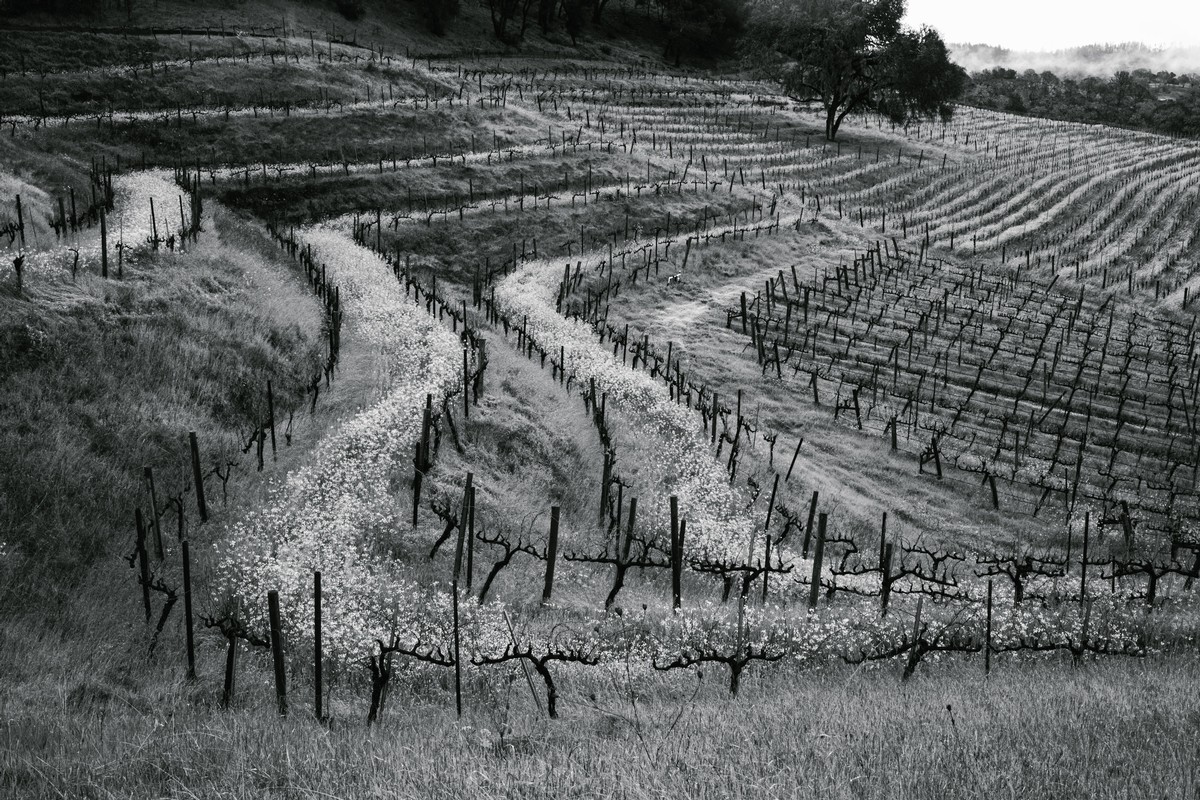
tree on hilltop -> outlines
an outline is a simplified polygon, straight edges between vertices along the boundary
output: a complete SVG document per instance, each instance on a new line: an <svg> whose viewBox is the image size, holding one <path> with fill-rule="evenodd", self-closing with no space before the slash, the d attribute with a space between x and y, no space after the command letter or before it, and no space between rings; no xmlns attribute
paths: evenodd
<svg viewBox="0 0 1200 800"><path fill-rule="evenodd" d="M948 51L939 34L931 28L909 29L900 24L905 9L904 0L864 0L855 3L842 0L759 0L752 8L747 41L771 73L795 99L822 102L826 115L825 135L833 141L845 117L854 110L875 110L900 124L914 118L940 116L945 119L953 113L949 103L963 91L967 73L950 61Z"/></svg>

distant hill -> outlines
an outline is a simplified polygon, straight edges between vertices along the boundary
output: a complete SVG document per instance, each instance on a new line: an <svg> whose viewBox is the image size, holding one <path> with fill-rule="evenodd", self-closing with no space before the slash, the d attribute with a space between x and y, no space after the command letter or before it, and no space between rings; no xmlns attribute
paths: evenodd
<svg viewBox="0 0 1200 800"><path fill-rule="evenodd" d="M953 60L972 73L998 66L1016 70L1050 71L1061 77L1108 77L1120 71L1148 70L1155 73L1164 71L1179 74L1200 73L1200 47L1157 48L1134 42L1117 44L1097 44L1050 52L1018 51L984 44L958 43L949 45Z"/></svg>

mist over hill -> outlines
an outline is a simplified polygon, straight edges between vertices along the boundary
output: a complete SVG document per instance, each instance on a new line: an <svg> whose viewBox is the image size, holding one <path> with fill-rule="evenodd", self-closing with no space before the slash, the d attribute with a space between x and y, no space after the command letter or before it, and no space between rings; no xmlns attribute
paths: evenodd
<svg viewBox="0 0 1200 800"><path fill-rule="evenodd" d="M1054 51L1018 51L985 44L965 43L953 43L949 45L952 59L970 72L1000 67L1018 70L1050 71L1061 77L1108 77L1118 72L1144 69L1156 73L1165 71L1179 74L1200 73L1200 47L1154 47L1136 42L1115 44L1096 44Z"/></svg>

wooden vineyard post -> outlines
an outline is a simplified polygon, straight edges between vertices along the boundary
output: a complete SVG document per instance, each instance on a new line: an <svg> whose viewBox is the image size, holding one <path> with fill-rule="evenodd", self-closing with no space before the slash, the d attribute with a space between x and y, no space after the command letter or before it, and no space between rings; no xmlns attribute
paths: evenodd
<svg viewBox="0 0 1200 800"><path fill-rule="evenodd" d="M820 576L822 563L827 521L827 513L823 512L819 515L817 538L815 544L809 602L809 609L816 609L818 602L820 587Z"/></svg>
<svg viewBox="0 0 1200 800"><path fill-rule="evenodd" d="M468 592L472 589L473 575L473 556L475 533L474 513L475 509L475 486L470 486L468 493L468 505L466 544L466 587Z"/></svg>
<svg viewBox="0 0 1200 800"><path fill-rule="evenodd" d="M315 716L318 721L323 721L323 663L322 622L322 571L316 570L313 575L314 625L314 708Z"/></svg>
<svg viewBox="0 0 1200 800"><path fill-rule="evenodd" d="M919 596L912 631L912 646L909 653L903 679L907 679L914 671L919 662L921 655L921 650L918 645L921 628L924 595Z"/></svg>
<svg viewBox="0 0 1200 800"><path fill-rule="evenodd" d="M157 233L157 228L154 201L153 197L149 197L149 202L152 226L152 231L151 244L154 249L158 248L159 239Z"/></svg>
<svg viewBox="0 0 1200 800"><path fill-rule="evenodd" d="M770 570L772 543L771 537L768 533L765 537L764 550L764 567L763 574L762 603L765 605L768 599Z"/></svg>
<svg viewBox="0 0 1200 800"><path fill-rule="evenodd" d="M417 441L413 463L414 467L412 509L412 527L417 527L419 516L419 505L423 475L423 470L422 455L423 449L421 443Z"/></svg>
<svg viewBox="0 0 1200 800"><path fill-rule="evenodd" d="M1120 502L1121 513L1120 518L1124 539L1125 557L1127 560L1132 557L1133 537L1133 529L1130 517L1129 510L1128 501L1123 498Z"/></svg>
<svg viewBox="0 0 1200 800"><path fill-rule="evenodd" d="M463 366L463 401L464 423L469 417L469 401L470 397L469 390L469 384L470 380L469 375L468 352L468 348L464 347L462 352L463 356L462 362ZM467 429L464 424L464 436ZM464 327L465 325L465 312L464 314Z"/></svg>
<svg viewBox="0 0 1200 800"><path fill-rule="evenodd" d="M277 461L276 432L275 424L274 401L271 379L267 379L268 422L270 430L270 436L273 461Z"/></svg>
<svg viewBox="0 0 1200 800"><path fill-rule="evenodd" d="M225 664L223 692L221 703L222 707L228 709L232 702L235 686L236 656L238 640L236 636L229 636Z"/></svg>
<svg viewBox="0 0 1200 800"><path fill-rule="evenodd" d="M1085 513L1081 566L1080 593L1080 601L1081 605L1085 602L1086 594L1086 589L1090 527L1090 511Z"/></svg>
<svg viewBox="0 0 1200 800"><path fill-rule="evenodd" d="M108 277L108 259L107 236L107 228L106 213L102 205L100 212L101 248L101 277L107 279Z"/></svg>
<svg viewBox="0 0 1200 800"><path fill-rule="evenodd" d="M190 225L190 234L193 241L197 241L200 225L202 213L202 201L200 193L200 178L198 174L191 194L190 214L191 218Z"/></svg>
<svg viewBox="0 0 1200 800"><path fill-rule="evenodd" d="M151 617L150 584L150 577L148 557L146 549L146 537L144 521L141 508L135 508L136 542L136 551L139 567L139 580L142 590L146 623L150 622Z"/></svg>
<svg viewBox="0 0 1200 800"><path fill-rule="evenodd" d="M711 445L716 443L717 420L719 406L718 403L718 393L714 391L713 393L711 423Z"/></svg>
<svg viewBox="0 0 1200 800"><path fill-rule="evenodd" d="M678 497L673 495L669 497L670 511L671 557L672 597L673 609L678 610L681 605L681 564L682 556L680 544L680 525L678 511Z"/></svg>
<svg viewBox="0 0 1200 800"><path fill-rule="evenodd" d="M553 585L555 564L557 554L560 513L560 506L552 506L551 511L550 532L547 546L546 557L547 562L542 600L542 605L548 605L551 599Z"/></svg>
<svg viewBox="0 0 1200 800"><path fill-rule="evenodd" d="M430 437L432 425L432 393L427 393L424 413L422 425L421 448L420 454L422 466L422 471L428 468L430 460Z"/></svg>
<svg viewBox="0 0 1200 800"><path fill-rule="evenodd" d="M266 436L266 430L260 423L254 432L254 437L253 441L256 446L257 468L258 473L264 471L264 451Z"/></svg>
<svg viewBox="0 0 1200 800"><path fill-rule="evenodd" d="M268 604L270 631L270 638L273 662L278 711L281 716L287 716L286 681L278 591L271 589L268 593Z"/></svg>
<svg viewBox="0 0 1200 800"><path fill-rule="evenodd" d="M207 508L205 499L203 479L201 468L197 436L194 431L189 433L189 438L193 476L200 522L206 522L208 518Z"/></svg>
<svg viewBox="0 0 1200 800"><path fill-rule="evenodd" d="M879 563L882 570L886 556L887 534L887 526L888 512L884 511L882 514L882 519L880 540L879 549Z"/></svg>
<svg viewBox="0 0 1200 800"><path fill-rule="evenodd" d="M991 579L989 579L987 588L986 609L986 625L984 650L985 658L985 678L989 676L990 672L992 645L993 589L993 584Z"/></svg>
<svg viewBox="0 0 1200 800"><path fill-rule="evenodd" d="M59 224L61 225L62 235L66 236L67 230L67 209L66 202L60 194L59 199Z"/></svg>
<svg viewBox="0 0 1200 800"><path fill-rule="evenodd" d="M770 497L768 507L764 528L764 534L769 542L770 532L770 525L779 483L780 477L776 472L774 479L773 486Z"/></svg>
<svg viewBox="0 0 1200 800"><path fill-rule="evenodd" d="M453 571L453 578L456 582L460 577L462 571L465 546L467 537L468 520L470 515L470 500L473 490L473 473L468 470L464 487L458 527L458 533Z"/></svg>
<svg viewBox="0 0 1200 800"><path fill-rule="evenodd" d="M805 536L802 551L802 555L806 558L808 554L819 495L818 491L814 490L812 496L805 532Z"/></svg>
<svg viewBox="0 0 1200 800"><path fill-rule="evenodd" d="M182 245L187 235L187 224L184 212L183 199L182 195L178 195L180 223L179 235L181 248L182 250Z"/></svg>
<svg viewBox="0 0 1200 800"><path fill-rule="evenodd" d="M22 250L26 247L25 232L23 217L23 209L20 195L18 194L15 201L17 217L17 228L20 238ZM103 229L103 208L102 210L102 231Z"/></svg>
<svg viewBox="0 0 1200 800"><path fill-rule="evenodd" d="M804 438L800 437L796 447L785 478L785 483L789 480L801 448L804 442Z"/></svg>
<svg viewBox="0 0 1200 800"><path fill-rule="evenodd" d="M160 563L164 557L164 547L161 532L161 516L158 508L152 468L147 465L144 469L144 477L146 481L149 496L151 513L154 529L155 556Z"/></svg>
<svg viewBox="0 0 1200 800"><path fill-rule="evenodd" d="M889 542L885 545L883 562L881 566L881 616L886 616L888 608L892 581L891 570L891 566L893 555L893 544Z"/></svg>
<svg viewBox="0 0 1200 800"><path fill-rule="evenodd" d="M186 537L186 512L181 496L177 505L176 503L177 515L177 542L182 543Z"/></svg>
<svg viewBox="0 0 1200 800"><path fill-rule="evenodd" d="M611 476L613 454L606 450L604 456L604 463L602 469L602 483L600 497L600 505L597 519L603 523L608 508L609 492L609 487ZM593 413L595 413L595 407L593 403Z"/></svg>
<svg viewBox="0 0 1200 800"><path fill-rule="evenodd" d="M484 391L484 370L482 366L487 363L486 348L487 341L481 338L478 341L479 363L482 367L477 373L473 389L473 398L478 405L478 398Z"/></svg>
<svg viewBox="0 0 1200 800"><path fill-rule="evenodd" d="M421 439L417 444L414 462L413 496L412 509L412 523L414 527L418 524L421 489L424 473L429 468L430 442L430 434L432 423L432 393L427 393L423 419Z"/></svg>
<svg viewBox="0 0 1200 800"><path fill-rule="evenodd" d="M182 543L182 558L183 578L187 668L187 680L192 681L196 680L193 618L191 584L190 558L189 543L185 539Z"/></svg>
<svg viewBox="0 0 1200 800"><path fill-rule="evenodd" d="M1071 563L1073 543L1073 532L1071 522L1068 516L1066 531L1065 539L1066 543L1064 559L1066 563L1066 569L1068 572Z"/></svg>
<svg viewBox="0 0 1200 800"><path fill-rule="evenodd" d="M460 644L459 600L458 583L457 576L452 582L453 634L455 681L456 716L461 719L462 713L462 690ZM554 514L555 520L558 514Z"/></svg>

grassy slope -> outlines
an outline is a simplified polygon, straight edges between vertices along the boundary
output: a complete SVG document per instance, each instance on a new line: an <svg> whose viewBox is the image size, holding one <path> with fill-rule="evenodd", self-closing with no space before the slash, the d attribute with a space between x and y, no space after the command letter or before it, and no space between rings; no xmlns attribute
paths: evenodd
<svg viewBox="0 0 1200 800"><path fill-rule="evenodd" d="M45 284L32 281L24 297L6 299L3 306L3 412L7 421L3 445L12 458L3 477L7 513L0 527L34 564L62 560L62 573L26 576L36 581L69 582L106 550L103 538L85 535L90 528L126 527L132 516L131 498L139 497L137 474L143 463L158 470L164 496L176 483L187 452L186 431L196 430L211 450L232 449L265 413L265 380L273 379L280 416L303 405L305 388L319 362L321 317L294 275L264 265L253 234L243 224L219 215L204 247L183 255L166 254L127 265L120 283L84 273L76 283ZM34 516L19 513L28 508L40 509Z"/></svg>
<svg viewBox="0 0 1200 800"><path fill-rule="evenodd" d="M0 790L14 797L101 797L192 796L242 798L327 797L613 797L782 798L808 795L835 798L1019 797L1024 798L1194 798L1200 785L1200 748L1194 736L1200 713L1194 687L1198 666L1191 658L1152 665L1122 661L1085 665L1001 663L987 684L976 667L940 666L900 688L893 674L844 670L799 674L780 668L761 678L751 675L742 700L730 702L718 669L695 675L637 678L635 697L623 679L614 687L588 686L559 722L547 722L531 707L523 681L497 683L466 698L468 712L460 724L429 686L418 694L395 692L380 728L365 731L356 720L338 718L327 728L299 715L269 722L268 684L254 680L255 705L226 713L214 712L212 692L170 689L137 715L127 711L105 720L94 710L105 705L89 692L61 698L44 717L0 723ZM597 706L585 698L589 689L602 692Z"/></svg>
<svg viewBox="0 0 1200 800"><path fill-rule="evenodd" d="M299 462L341 405L369 395L370 386L346 380L337 406L322 397L322 416L308 418L306 387L321 363L321 313L301 279L276 259L260 229L219 211L206 222L200 245L186 254L162 254L126 264L124 280L105 280L82 272L77 282L28 282L25 297L0 300L4 351L0 403L5 419L0 524L7 554L0 565L0 623L5 701L33 709L82 675L136 686L143 656L111 673L105 657L113 652L145 652L148 634L132 624L141 614L132 574L121 557L132 550L134 506L150 507L142 473L145 466L154 468L159 506L181 493L192 526L196 523L186 433L197 432L205 472L228 461L239 461L229 485L234 503L252 498L256 480L252 458L240 452L250 429L265 416L265 383L270 378L275 392L281 467ZM215 521L225 514L220 481L210 474L205 485ZM166 513L162 528L168 554L176 551L176 515ZM350 348L346 363L369 375L369 363ZM296 410L291 447L287 446L282 428Z"/></svg>
<svg viewBox="0 0 1200 800"><path fill-rule="evenodd" d="M563 675L561 722L541 720L521 681L481 681L468 688L468 730L456 724L441 678L399 680L380 730L365 732L362 691L338 697L331 729L314 724L302 713L280 722L270 703L269 665L258 655L243 662L237 710L218 710L221 653L214 638L201 637L199 684L182 680L178 614L151 661L131 573L117 557L129 546L131 507L145 462L175 485L184 430L230 444L254 422L255 387L270 373L281 395L301 403L295 366L313 360L316 308L307 291L254 226L223 215L194 254L148 262L120 286L91 278L22 300L0 298L6 349L2 363L3 450L18 459L5 473L0 530L17 532L1 565L0 689L0 796L546 796L756 796L913 797L988 796L1056 797L1197 796L1197 663L1186 655L1146 662L1024 663L1004 657L986 688L978 664L927 664L904 686L892 671L750 669L740 700L730 702L720 668L707 669L698 694L691 674L638 677L636 705L629 684ZM520 530L544 528L546 505L563 504L565 534L587 531L601 454L583 407L493 335L487 392L459 456L446 441L426 495L453 494L472 468L486 515ZM335 136L354 149L386 148L395 129L430 119L398 113L346 121L241 120L233 126L151 132L133 126L92 134L81 125L3 144L6 163L44 191L78 179L96 151L134 161L143 150L164 161L181 148L211 149L227 160L326 157ZM883 505L875 490L896 478L878 444L836 437L828 419L794 411L783 394L763 400L776 426L823 440L798 466L803 477L871 520ZM686 298L690 290L724 292L719 273L706 272L706 283L637 293L631 309L656 340L691 341L693 368L741 375L749 386L757 369ZM136 2L137 14L160 25L281 26L347 35L350 26L322 5L266 1L234 6ZM445 41L421 33L410 4L372 5L358 38L416 52L494 48L483 14L468 12ZM339 380L272 475L300 462L321 431L375 395L373 356L349 333ZM464 235L435 227L410 235L423 266L451 277L514 234L485 216ZM359 191L370 198L398 197L407 189L464 194L464 185L436 186L443 172L331 185L295 216L348 210ZM148 95L122 78L113 83L129 104L205 95L242 71L216 64ZM595 609L606 579L561 565L558 604ZM520 606L537 603L539 566L519 560L499 577L496 590ZM908 477L894 485L888 506L919 513L916 497L961 508L963 498ZM306 73L307 92L400 81L348 67ZM529 229L570 232L580 223L613 226L611 204L564 215L530 216ZM541 127L532 114L472 113L471 129L508 131L517 140ZM254 503L263 483L247 472L235 477L228 519ZM395 544L417 562L440 527L425 513L421 527ZM631 576L626 606L664 596L663 586ZM440 127L402 128L462 146L457 114ZM254 68L248 100L292 68ZM762 265L751 262L729 277L729 287L752 286ZM627 165L617 157L596 159L597 172L620 176ZM288 196L255 190L244 205L262 208ZM540 179L558 167L523 164L509 171ZM445 547L424 576L445 575L450 555ZM704 249L693 255L709 270L725 253ZM52 53L61 41L49 35L29 60ZM157 52L177 56L182 47L161 36ZM69 83L51 98L74 103ZM121 62L122 50L113 45L103 63ZM481 547L477 571L497 554ZM629 203L643 217L651 204Z"/></svg>

